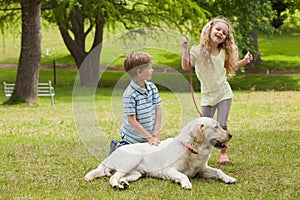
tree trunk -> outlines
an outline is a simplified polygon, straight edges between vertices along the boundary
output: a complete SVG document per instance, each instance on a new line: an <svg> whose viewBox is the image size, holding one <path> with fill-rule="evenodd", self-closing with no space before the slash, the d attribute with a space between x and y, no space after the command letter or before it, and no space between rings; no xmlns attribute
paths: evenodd
<svg viewBox="0 0 300 200"><path fill-rule="evenodd" d="M85 59L81 64L81 68L80 66L79 72L81 83L81 85L86 86L93 86L91 87L99 86L99 79L100 71L99 73L100 56L102 48L103 34L104 29L105 17L104 15L100 15L97 17L95 30L96 28L96 30L92 47L92 49L89 53L89 55L85 57Z"/></svg>
<svg viewBox="0 0 300 200"><path fill-rule="evenodd" d="M19 59L19 63L17 72L16 83L12 96L10 100L15 103L22 102L28 102L30 106L31 104L36 103L37 97L37 89L38 83L40 62L41 56L41 4L40 0L21 0L22 20L22 29L21 46L21 50Z"/></svg>
<svg viewBox="0 0 300 200"><path fill-rule="evenodd" d="M88 56L97 46L97 52L100 51L99 54L100 54L102 45L99 49L97 45L101 45L103 38L103 32L105 20L104 14L98 14L96 22L96 30L92 47L89 51L86 51L85 41L88 32L91 28L85 31L84 15L82 14L81 10L75 8L70 17L71 26L67 26L69 22L67 17L61 15L62 11L58 9L64 9L59 7L54 10L54 14L61 34L64 42L66 46L71 54L76 64L79 71L81 86L97 86L99 81L99 76L100 72L99 67L99 63L100 55L96 55L94 50L93 55ZM85 60L88 58L94 60ZM70 34L72 31L73 37Z"/></svg>
<svg viewBox="0 0 300 200"><path fill-rule="evenodd" d="M259 52L258 43L258 30L256 29L252 29L252 32L251 30L250 35L253 41L254 49L257 51L255 52ZM255 65L263 65L265 64L261 58L259 54L258 54L254 56L252 63Z"/></svg>

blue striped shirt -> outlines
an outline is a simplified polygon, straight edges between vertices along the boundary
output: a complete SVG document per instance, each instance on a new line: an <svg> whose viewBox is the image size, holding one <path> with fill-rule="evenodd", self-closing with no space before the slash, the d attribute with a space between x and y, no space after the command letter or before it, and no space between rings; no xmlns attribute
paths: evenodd
<svg viewBox="0 0 300 200"><path fill-rule="evenodd" d="M156 106L162 103L162 100L159 95L157 87L151 82L145 81L146 89L144 89L139 86L133 81L131 80L130 84L126 89L123 95L124 112L124 116L122 125L120 130L120 134L122 139L130 143L134 143L147 142L146 138L139 134L131 125L128 120L128 115L136 115L137 120L144 128L146 130L150 133L154 130L156 111Z"/></svg>

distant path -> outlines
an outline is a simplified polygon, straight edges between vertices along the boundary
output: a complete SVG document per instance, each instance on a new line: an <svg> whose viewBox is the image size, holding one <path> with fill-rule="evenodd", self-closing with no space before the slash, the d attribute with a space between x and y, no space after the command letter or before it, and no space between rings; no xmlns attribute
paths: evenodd
<svg viewBox="0 0 300 200"><path fill-rule="evenodd" d="M252 70L253 69L247 69L244 73L238 72L238 74L300 74L300 70L267 70L263 69L263 70L256 69ZM69 70L71 69L76 70L77 68L76 66L66 65L56 65L56 69L64 69ZM169 72L171 71L167 68L159 67L154 67L154 71L157 72ZM0 64L0 68L17 68L17 65L15 64ZM114 71L123 71L123 68L121 67L109 66L111 67L107 67L107 70ZM44 69L51 69L54 67L51 65L41 65L41 68ZM175 69L175 68L173 69L181 73L187 72L180 69Z"/></svg>

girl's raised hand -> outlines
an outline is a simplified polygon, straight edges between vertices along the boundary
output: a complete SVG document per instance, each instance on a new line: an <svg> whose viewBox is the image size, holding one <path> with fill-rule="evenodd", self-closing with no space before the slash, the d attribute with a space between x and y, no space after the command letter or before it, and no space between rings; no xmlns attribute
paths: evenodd
<svg viewBox="0 0 300 200"><path fill-rule="evenodd" d="M182 39L182 44L183 48L187 49L189 45L188 40L189 39L185 36L183 36Z"/></svg>
<svg viewBox="0 0 300 200"><path fill-rule="evenodd" d="M253 60L253 58L252 54L248 51L244 57L244 60L248 61L246 62L249 63Z"/></svg>

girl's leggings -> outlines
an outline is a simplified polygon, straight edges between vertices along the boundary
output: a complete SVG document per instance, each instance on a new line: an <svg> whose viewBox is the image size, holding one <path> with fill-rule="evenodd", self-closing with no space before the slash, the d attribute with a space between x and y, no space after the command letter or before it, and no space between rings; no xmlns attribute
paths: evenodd
<svg viewBox="0 0 300 200"><path fill-rule="evenodd" d="M227 123L228 118L232 101L232 99L226 99L217 104L213 106L202 106L202 114L204 117L208 117L213 118L216 110L218 110L217 115L217 120L220 124L220 125L224 130L228 130Z"/></svg>

